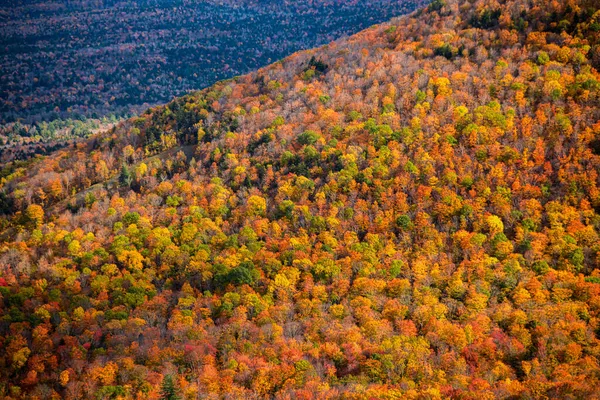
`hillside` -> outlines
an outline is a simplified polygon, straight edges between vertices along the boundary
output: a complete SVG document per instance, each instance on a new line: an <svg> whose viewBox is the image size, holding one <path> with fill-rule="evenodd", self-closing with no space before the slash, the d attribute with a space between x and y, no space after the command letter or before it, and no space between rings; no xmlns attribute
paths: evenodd
<svg viewBox="0 0 600 400"><path fill-rule="evenodd" d="M93 1L39 0L11 1L0 3L0 123L19 121L29 124L42 121L73 118L99 118L111 115L124 116L138 113L150 106L167 102L190 91L204 88L220 80L251 71L271 63L298 50L315 47L389 19L412 11L427 2L423 0L363 0L359 1L335 0L292 1L206 0L153 0Z"/></svg>
<svg viewBox="0 0 600 400"><path fill-rule="evenodd" d="M263 69L182 97L43 159L8 165L1 171L0 270L0 396L7 398L166 398L174 392L183 398L278 399L596 398L600 377L600 73L600 10L593 0L435 0L426 8L315 50L297 53Z"/></svg>

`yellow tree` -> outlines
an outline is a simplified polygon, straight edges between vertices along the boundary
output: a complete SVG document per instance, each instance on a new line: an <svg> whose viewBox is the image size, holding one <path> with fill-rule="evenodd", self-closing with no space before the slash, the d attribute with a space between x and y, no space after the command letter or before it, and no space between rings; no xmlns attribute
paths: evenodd
<svg viewBox="0 0 600 400"><path fill-rule="evenodd" d="M32 222L33 222L34 226L37 227L41 226L44 220L44 212L43 208L39 205L35 204L30 204L32 205L29 205L26 211L26 215L28 219Z"/></svg>

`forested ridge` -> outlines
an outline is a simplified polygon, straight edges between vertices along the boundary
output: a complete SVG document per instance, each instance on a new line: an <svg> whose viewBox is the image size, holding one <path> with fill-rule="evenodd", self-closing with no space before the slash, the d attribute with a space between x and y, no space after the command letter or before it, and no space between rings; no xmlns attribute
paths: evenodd
<svg viewBox="0 0 600 400"><path fill-rule="evenodd" d="M0 172L0 349L0 395L8 399L85 398L159 398L394 399L596 398L600 379L600 178L600 7L594 0L435 0L426 8L318 49L297 53L268 67L175 100L47 157L4 165Z"/></svg>
<svg viewBox="0 0 600 400"><path fill-rule="evenodd" d="M113 115L124 117L141 112L153 105L165 103L192 90L202 89L220 80L252 71L302 49L308 49L354 33L395 16L406 14L427 3L423 0L314 0L310 1L252 0L31 0L25 1L5 0L0 6L0 123L20 122L30 124L59 119L97 119Z"/></svg>

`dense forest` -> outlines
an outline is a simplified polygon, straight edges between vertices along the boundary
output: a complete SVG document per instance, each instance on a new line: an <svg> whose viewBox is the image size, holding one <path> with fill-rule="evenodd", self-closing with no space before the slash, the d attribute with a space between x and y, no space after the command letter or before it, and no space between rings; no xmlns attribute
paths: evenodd
<svg viewBox="0 0 600 400"><path fill-rule="evenodd" d="M600 6L596 0L435 0L425 8L314 50L299 52L269 66L176 99L46 157L5 164L0 173L0 380L0 397L8 399L392 399L597 398L600 379Z"/></svg>
<svg viewBox="0 0 600 400"><path fill-rule="evenodd" d="M149 106L164 103L191 90L204 88L218 80L245 73L273 62L296 51L314 47L414 10L417 6L426 4L426 0L315 0L311 1L189 0L76 0L32 0L24 1L8 0L0 5L0 123L19 121L26 123L63 119L100 118L112 114L120 116L141 112Z"/></svg>
<svg viewBox="0 0 600 400"><path fill-rule="evenodd" d="M39 155L47 155L58 149L75 144L82 139L89 137L93 134L110 128L124 118L118 118L114 115L96 119L57 119L49 121L39 121L33 124L23 124L19 122L0 125L0 164L15 161L24 161Z"/></svg>

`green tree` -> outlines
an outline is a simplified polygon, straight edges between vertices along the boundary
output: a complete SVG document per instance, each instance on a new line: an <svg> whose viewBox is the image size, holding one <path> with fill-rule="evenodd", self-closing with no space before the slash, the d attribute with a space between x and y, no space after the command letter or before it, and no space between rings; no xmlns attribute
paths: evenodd
<svg viewBox="0 0 600 400"><path fill-rule="evenodd" d="M133 178L131 172L125 163L122 166L121 171L119 176L119 180L120 184L130 186L132 182Z"/></svg>
<svg viewBox="0 0 600 400"><path fill-rule="evenodd" d="M177 390L171 374L165 376L162 382L160 392L160 400L178 400L181 398L177 394Z"/></svg>

